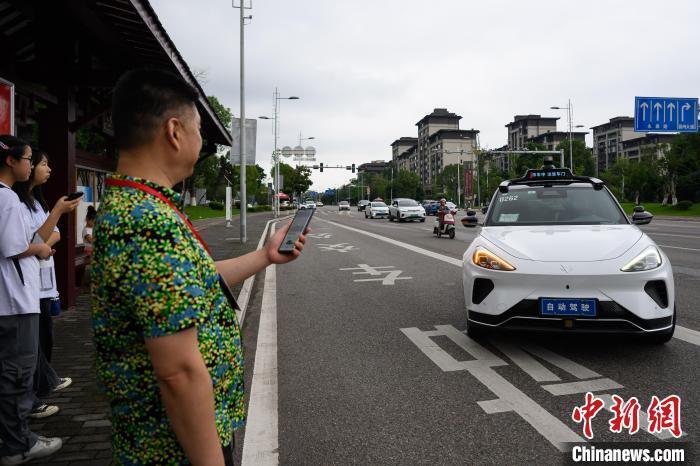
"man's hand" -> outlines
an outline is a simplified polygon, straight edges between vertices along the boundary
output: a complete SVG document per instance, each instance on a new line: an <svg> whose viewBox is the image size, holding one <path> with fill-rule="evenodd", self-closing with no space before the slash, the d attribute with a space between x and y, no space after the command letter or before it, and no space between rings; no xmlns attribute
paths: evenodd
<svg viewBox="0 0 700 466"><path fill-rule="evenodd" d="M270 263L277 264L282 264L290 262L300 256L301 252L304 248L306 238L305 235L311 231L308 227L295 243L295 249L289 254L281 254L278 251L290 226L293 221L289 221L287 225L279 230L275 234L266 245L266 256Z"/></svg>

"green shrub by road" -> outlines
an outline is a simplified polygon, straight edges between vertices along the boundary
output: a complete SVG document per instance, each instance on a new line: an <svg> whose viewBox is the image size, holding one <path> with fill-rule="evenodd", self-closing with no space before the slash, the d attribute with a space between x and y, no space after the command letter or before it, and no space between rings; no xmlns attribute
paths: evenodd
<svg viewBox="0 0 700 466"><path fill-rule="evenodd" d="M199 220L201 219L225 217L225 208L220 209L213 209L208 206L186 206L185 211L186 215L192 220ZM260 205L248 208L246 212L252 213L256 212L271 211L271 206L267 205ZM236 207L232 212L232 216L237 216L241 212Z"/></svg>
<svg viewBox="0 0 700 466"><path fill-rule="evenodd" d="M192 220L197 220L209 218L225 217L225 210L214 210L207 206L186 206L185 211L186 215ZM234 208L233 213L234 216L239 214L239 210Z"/></svg>
<svg viewBox="0 0 700 466"><path fill-rule="evenodd" d="M659 203L641 203L647 211L656 216L700 216L700 204L698 203L693 204L688 210L682 210L674 206L663 206ZM633 213L634 203L620 203L626 213L630 215Z"/></svg>

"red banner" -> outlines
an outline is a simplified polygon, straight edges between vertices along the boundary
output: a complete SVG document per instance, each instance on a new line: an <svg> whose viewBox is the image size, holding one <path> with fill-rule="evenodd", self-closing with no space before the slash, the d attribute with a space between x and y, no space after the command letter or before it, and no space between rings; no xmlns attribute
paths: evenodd
<svg viewBox="0 0 700 466"><path fill-rule="evenodd" d="M464 175L464 193L465 197L471 197L473 194L473 171L471 170L465 170Z"/></svg>
<svg viewBox="0 0 700 466"><path fill-rule="evenodd" d="M14 107L13 109L14 86L10 83L1 79L0 80L0 134L14 134Z"/></svg>

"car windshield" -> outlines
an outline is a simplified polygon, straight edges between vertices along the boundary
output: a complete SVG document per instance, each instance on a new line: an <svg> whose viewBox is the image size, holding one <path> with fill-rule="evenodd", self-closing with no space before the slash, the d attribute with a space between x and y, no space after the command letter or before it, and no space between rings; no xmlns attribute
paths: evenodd
<svg viewBox="0 0 700 466"><path fill-rule="evenodd" d="M350 204L346 201L342 201L338 204L343 205L348 205Z"/></svg>
<svg viewBox="0 0 700 466"><path fill-rule="evenodd" d="M616 203L607 189L596 190L591 186L555 186L550 187L538 186L529 186L521 188L510 189L508 193L496 192L484 226L555 225L590 225L613 224L629 224L628 220Z"/></svg>
<svg viewBox="0 0 700 466"><path fill-rule="evenodd" d="M402 207L417 206L419 205L416 201L407 199L408 200L402 200L398 201L398 206Z"/></svg>
<svg viewBox="0 0 700 466"><path fill-rule="evenodd" d="M372 202L371 205L371 207L386 207L386 204L383 202Z"/></svg>

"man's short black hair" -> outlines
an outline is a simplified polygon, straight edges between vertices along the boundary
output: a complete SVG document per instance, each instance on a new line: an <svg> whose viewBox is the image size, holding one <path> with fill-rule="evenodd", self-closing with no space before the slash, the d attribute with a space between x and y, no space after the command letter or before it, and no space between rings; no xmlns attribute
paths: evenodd
<svg viewBox="0 0 700 466"><path fill-rule="evenodd" d="M154 132L162 122L162 118L166 113L180 110L190 105L196 104L198 97L197 91L182 78L170 72L149 68L144 68L126 72L118 81L113 92L112 109L112 120L117 148L129 149L149 143L153 136Z"/></svg>

